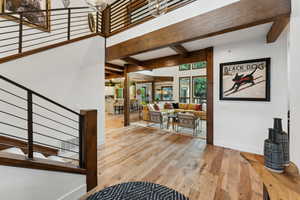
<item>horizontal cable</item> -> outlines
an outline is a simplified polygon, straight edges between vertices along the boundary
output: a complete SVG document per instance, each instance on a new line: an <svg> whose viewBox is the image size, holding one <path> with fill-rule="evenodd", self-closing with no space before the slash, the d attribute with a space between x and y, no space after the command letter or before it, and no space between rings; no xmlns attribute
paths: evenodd
<svg viewBox="0 0 300 200"><path fill-rule="evenodd" d="M79 159L77 159L66 157L59 155L55 155L55 156L66 159L77 161L79 161ZM57 162L59 162L58 160Z"/></svg>
<svg viewBox="0 0 300 200"><path fill-rule="evenodd" d="M0 42L3 41L14 39L16 39L20 37L18 36L13 36L15 37L5 38L0 40Z"/></svg>
<svg viewBox="0 0 300 200"><path fill-rule="evenodd" d="M52 34L51 33L43 32L42 31L40 32L28 34L24 34L23 37L26 36L34 35L39 34L46 34L44 33L48 34ZM67 29L67 25L66 27L63 27L51 30L52 33L55 31L65 29Z"/></svg>
<svg viewBox="0 0 300 200"><path fill-rule="evenodd" d="M6 47L18 44L20 43L18 42L14 43L12 43L0 46L0 48Z"/></svg>
<svg viewBox="0 0 300 200"><path fill-rule="evenodd" d="M33 133L44 137L51 138L51 139L63 142L71 144L75 146L80 146L78 144L72 143L61 139L50 136L39 132L35 132L35 130Z"/></svg>
<svg viewBox="0 0 300 200"><path fill-rule="evenodd" d="M15 24L13 25L9 25L0 27L0 29L3 28L16 27L20 26L18 25L20 24Z"/></svg>
<svg viewBox="0 0 300 200"><path fill-rule="evenodd" d="M27 132L27 129L19 126L13 125L5 122L1 122L0 120L0 124L1 124L12 127L22 130L26 130Z"/></svg>
<svg viewBox="0 0 300 200"><path fill-rule="evenodd" d="M74 25L70 27L75 27L88 26L88 24L86 23L84 24ZM72 33L72 28L71 31Z"/></svg>
<svg viewBox="0 0 300 200"><path fill-rule="evenodd" d="M80 130L73 127L66 124L60 122L56 120L54 120L50 118L40 114L33 112L34 115L41 117L48 120L56 123L64 126L78 131Z"/></svg>
<svg viewBox="0 0 300 200"><path fill-rule="evenodd" d="M25 118L21 117L17 115L12 114L5 111L0 110L0 113L6 114L13 117L26 121L29 121Z"/></svg>
<svg viewBox="0 0 300 200"><path fill-rule="evenodd" d="M42 10L36 10L32 11L34 10L19 12L10 12L4 13L6 12L0 13L0 17L2 15L8 15L17 14L21 15L19 14L30 13L44 12L48 12L50 11L52 12L57 11L61 11L71 9L71 10L86 9L90 7L72 7L68 8L58 8L47 10L46 9ZM4 19L3 21L5 21ZM10 21L9 19L8 21Z"/></svg>
<svg viewBox="0 0 300 200"><path fill-rule="evenodd" d="M63 134L66 135L76 138L80 138L72 134L64 132L65 131L61 131L56 129L42 124L35 122L33 122L33 124L46 128L52 130Z"/></svg>
<svg viewBox="0 0 300 200"><path fill-rule="evenodd" d="M44 44L50 42L56 41L61 39L65 39L66 37L65 36L63 37L56 38L52 40L49 40L42 42L30 45L25 46L22 48L29 48L30 47L39 45Z"/></svg>
<svg viewBox="0 0 300 200"><path fill-rule="evenodd" d="M79 31L87 30L88 29L89 30L89 27L87 27L85 28L75 29L71 30L71 33ZM90 32L91 31L89 31L89 32Z"/></svg>
<svg viewBox="0 0 300 200"><path fill-rule="evenodd" d="M2 102L15 107L26 111L28 110L24 108L16 105L8 102L4 100L0 99L0 102Z"/></svg>
<svg viewBox="0 0 300 200"><path fill-rule="evenodd" d="M23 43L28 42L34 41L42 39L47 38L54 36L61 35L62 34L66 34L69 32L61 32L59 33L53 34L46 36L36 38L28 40L24 40Z"/></svg>
<svg viewBox="0 0 300 200"><path fill-rule="evenodd" d="M60 116L65 118L74 122L79 123L79 122L71 118L65 116L57 112L43 106L33 102L33 106L34 105L41 108L53 113Z"/></svg>
<svg viewBox="0 0 300 200"><path fill-rule="evenodd" d="M85 31L87 32L83 32L75 34L71 34L71 36L82 35L80 34L90 33L90 31Z"/></svg>
<svg viewBox="0 0 300 200"><path fill-rule="evenodd" d="M27 99L18 95L8 91L2 88L0 88L0 91L2 91L16 97L25 101L27 101Z"/></svg>
<svg viewBox="0 0 300 200"><path fill-rule="evenodd" d="M0 35L14 33L19 32L19 30L15 30L17 31L11 31L0 33Z"/></svg>
<svg viewBox="0 0 300 200"><path fill-rule="evenodd" d="M74 20L76 21L71 21L71 23L82 22L86 22L86 20Z"/></svg>
<svg viewBox="0 0 300 200"><path fill-rule="evenodd" d="M79 153L80 152L70 150L63 148L51 145L42 143L40 142L35 141L32 143L43 145L48 147L62 150L71 152L75 153Z"/></svg>

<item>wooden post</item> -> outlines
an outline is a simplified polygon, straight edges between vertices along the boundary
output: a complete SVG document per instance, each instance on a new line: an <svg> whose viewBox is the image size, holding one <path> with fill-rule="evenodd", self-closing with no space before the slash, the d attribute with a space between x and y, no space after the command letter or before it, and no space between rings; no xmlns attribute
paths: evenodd
<svg viewBox="0 0 300 200"><path fill-rule="evenodd" d="M124 85L124 126L129 126L130 124L130 95L129 91L130 83L128 69L128 65L125 65L124 68L124 78L125 76Z"/></svg>
<svg viewBox="0 0 300 200"><path fill-rule="evenodd" d="M207 144L211 144L212 145L214 144L213 129L214 124L213 123L214 118L213 115L214 110L213 109L213 103L214 99L213 92L214 79L213 74L213 47L209 48L207 48L206 51L207 59L206 57L207 63Z"/></svg>
<svg viewBox="0 0 300 200"><path fill-rule="evenodd" d="M87 172L86 178L87 186L87 191L89 191L96 187L98 185L97 180L98 180L97 165L97 110L82 110L81 113L82 114L84 118L83 127L83 140L82 142L83 148L82 148L84 152L85 164Z"/></svg>
<svg viewBox="0 0 300 200"><path fill-rule="evenodd" d="M111 10L110 6L106 6L108 7L103 11L102 16L102 33L106 36L104 37L108 37L110 33L110 14Z"/></svg>
<svg viewBox="0 0 300 200"><path fill-rule="evenodd" d="M156 102L155 101L155 82L154 81L150 83L152 83L151 87L152 85L152 94L151 92L152 98L152 103Z"/></svg>

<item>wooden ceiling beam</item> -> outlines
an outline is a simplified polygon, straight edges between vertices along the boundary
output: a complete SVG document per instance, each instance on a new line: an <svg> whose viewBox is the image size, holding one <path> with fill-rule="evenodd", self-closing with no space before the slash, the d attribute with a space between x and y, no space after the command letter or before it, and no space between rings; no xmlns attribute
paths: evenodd
<svg viewBox="0 0 300 200"><path fill-rule="evenodd" d="M116 70L120 71L124 71L124 67L117 65L109 63L106 63L105 66L105 68L109 68L113 70L115 69Z"/></svg>
<svg viewBox="0 0 300 200"><path fill-rule="evenodd" d="M147 70L152 70L158 68L166 67L170 67L177 66L183 64L192 63L206 60L206 49L204 49L195 51L189 53L187 57L184 57L176 55L170 56L154 59L143 61L145 65L146 66L142 66L130 65L128 67L128 72L133 72Z"/></svg>
<svg viewBox="0 0 300 200"><path fill-rule="evenodd" d="M144 66L143 62L136 59L129 57L125 57L127 58L122 58L122 60L132 65L140 66Z"/></svg>
<svg viewBox="0 0 300 200"><path fill-rule="evenodd" d="M176 52L184 57L188 56L188 52L189 53L187 49L180 44L173 44L175 45L170 45L170 48Z"/></svg>
<svg viewBox="0 0 300 200"><path fill-rule="evenodd" d="M274 21L274 22L270 30L267 35L267 43L272 43L276 41L287 26L288 25L290 21L290 17L288 16L283 16Z"/></svg>
<svg viewBox="0 0 300 200"><path fill-rule="evenodd" d="M124 75L110 74L109 75L105 75L105 80L115 79L116 78L120 78L124 77Z"/></svg>
<svg viewBox="0 0 300 200"><path fill-rule="evenodd" d="M105 73L109 74L113 74L122 75L123 73L124 72L119 72L114 70L106 69L105 68Z"/></svg>
<svg viewBox="0 0 300 200"><path fill-rule="evenodd" d="M210 37L258 25L275 21L279 16L290 16L291 10L291 0L241 0L237 2L214 10L203 14L166 27L143 35L120 43L107 48L107 61L118 59L161 48L169 46L173 44L177 44Z"/></svg>

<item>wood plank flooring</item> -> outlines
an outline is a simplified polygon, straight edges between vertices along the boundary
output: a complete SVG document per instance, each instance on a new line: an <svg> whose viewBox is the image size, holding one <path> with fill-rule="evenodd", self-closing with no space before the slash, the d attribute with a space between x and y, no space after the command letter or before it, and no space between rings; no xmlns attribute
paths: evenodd
<svg viewBox="0 0 300 200"><path fill-rule="evenodd" d="M173 134L153 128L149 128L134 126L117 129L106 129L106 141L105 145L101 146L98 152L99 157L98 162L99 169L98 186L93 192L115 184L131 181L147 181L167 186L181 192L192 200L262 200L262 185L257 175L247 162L240 156L240 152L213 146L206 145L205 141L187 136Z"/></svg>

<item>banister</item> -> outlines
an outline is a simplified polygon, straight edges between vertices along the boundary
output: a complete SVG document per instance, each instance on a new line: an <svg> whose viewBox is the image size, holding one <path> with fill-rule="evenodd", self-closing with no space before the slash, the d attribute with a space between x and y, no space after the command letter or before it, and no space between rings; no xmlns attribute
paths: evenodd
<svg viewBox="0 0 300 200"><path fill-rule="evenodd" d="M57 106L58 106L66 110L67 110L72 113L77 115L81 115L81 114L77 112L72 110L73 109L68 108L65 106L61 105L61 104L54 101L36 92L31 90L24 86L9 79L1 75L0 74L0 79L2 79L20 88L37 96L54 104Z"/></svg>

